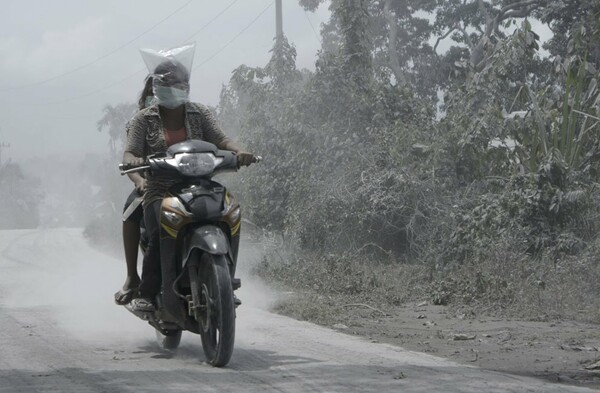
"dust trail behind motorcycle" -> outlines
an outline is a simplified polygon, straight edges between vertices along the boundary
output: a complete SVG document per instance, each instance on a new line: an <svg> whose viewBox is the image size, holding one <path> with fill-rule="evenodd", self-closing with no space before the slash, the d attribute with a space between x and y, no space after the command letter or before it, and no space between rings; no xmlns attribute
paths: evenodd
<svg viewBox="0 0 600 393"><path fill-rule="evenodd" d="M57 325L79 339L92 339L102 337L108 332L118 330L120 337L135 339L154 339L153 331L123 308L113 304L113 294L122 286L125 276L125 266L124 261L92 248L82 236L82 230L78 228L60 228L48 230L33 230L4 231L0 243L3 260L0 293L0 303L11 308L37 308L52 309ZM238 274L242 279L242 287L237 293L244 302L243 306L266 308L275 298L275 293L267 288L261 281L250 274L251 266L261 258L260 244L249 241L242 241ZM118 255L120 250L115 250L110 255Z"/></svg>
<svg viewBox="0 0 600 393"><path fill-rule="evenodd" d="M233 358L225 369L215 369L204 363L199 336L185 333L180 348L174 352L160 350L155 342L153 329L113 303L113 293L122 283L124 272L123 262L91 248L79 229L0 230L0 388L0 392L59 392L63 393L100 392L205 392L228 391L257 392L385 392L392 391L415 392L588 392L592 390L485 371L384 344L373 343L309 324L274 315L257 307L268 304L274 297L242 269L243 290L240 294L244 302L237 315L236 342ZM247 243L242 250L249 266L253 258L260 258L260 247Z"/></svg>

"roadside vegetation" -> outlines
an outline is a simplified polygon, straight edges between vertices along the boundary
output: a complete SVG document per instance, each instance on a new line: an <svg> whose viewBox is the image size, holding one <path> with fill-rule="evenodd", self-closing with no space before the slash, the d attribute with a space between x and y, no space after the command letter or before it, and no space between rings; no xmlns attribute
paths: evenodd
<svg viewBox="0 0 600 393"><path fill-rule="evenodd" d="M229 182L244 207L244 216L262 230L265 257L254 271L270 282L299 294L278 306L282 312L318 322L342 306L357 304L380 308L415 300L528 319L572 319L600 323L600 220L599 167L600 149L600 1L574 0L406 0L298 0L308 13L324 3L331 9L331 21L321 26L322 46L313 70L297 69L295 46L284 36L275 38L270 62L262 67L239 66L223 89L216 112L225 131L241 140L251 152L264 156L264 161ZM95 220L86 228L87 235L120 245L119 218L128 183L115 181L115 172L106 170L106 185L101 191L110 202L97 207ZM97 129L109 131L112 163L117 162L123 150L125 124L135 111L133 103L106 107ZM541 25L550 28L552 37L539 37Z"/></svg>
<svg viewBox="0 0 600 393"><path fill-rule="evenodd" d="M39 185L39 180L27 175L19 164L13 162L9 160L6 162L0 162L0 199L2 202L0 205L0 230L5 229L23 229L34 228L38 226L40 222L40 216L39 199L42 194Z"/></svg>
<svg viewBox="0 0 600 393"><path fill-rule="evenodd" d="M335 307L356 302L377 307L415 300L466 307L479 311L537 319L570 318L600 323L599 213L600 97L598 82L600 63L600 1L542 1L330 0L331 20L321 27L322 43L314 71L296 69L294 45L283 36L276 38L270 62L263 67L239 66L222 92L217 112L225 128L236 130L249 150L265 157L264 162L245 172L234 187L242 198L246 217L263 230L267 254L256 270L260 276L301 294L300 299L282 306L287 312L306 319L319 320L318 302ZM542 43L533 26L548 25L554 36ZM314 10L323 0L300 0L307 11Z"/></svg>

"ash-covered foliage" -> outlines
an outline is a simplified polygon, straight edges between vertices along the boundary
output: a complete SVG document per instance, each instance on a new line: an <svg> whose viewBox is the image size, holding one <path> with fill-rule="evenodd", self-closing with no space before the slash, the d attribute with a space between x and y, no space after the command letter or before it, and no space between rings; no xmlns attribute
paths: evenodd
<svg viewBox="0 0 600 393"><path fill-rule="evenodd" d="M0 229L15 229L36 228L40 223L40 198L42 194L40 188L39 180L32 176L28 176L22 169L20 165L10 160L4 163L0 162L0 199L2 202L0 205Z"/></svg>
<svg viewBox="0 0 600 393"><path fill-rule="evenodd" d="M330 22L322 26L323 45L313 71L295 69L295 47L284 38L275 40L271 61L263 68L238 67L222 93L219 114L223 123L237 128L248 149L265 157L264 162L245 173L240 188L248 217L260 227L283 234L287 246L294 250L294 258L266 259L261 272L271 278L274 272L291 286L327 290L310 272L323 273L320 263L339 266L328 261L347 261L344 266L359 266L354 273L340 268L340 275L362 274L374 263L422 265L429 272L419 285L429 288L433 301L494 302L507 306L531 293L554 293L566 283L556 278L563 271L576 272L565 276L591 290L597 286L598 213L598 170L600 118L599 65L600 1L538 1L332 0L327 2L332 13ZM555 35L544 44L530 22L533 18L548 25ZM371 278L350 291L374 291ZM299 3L311 12L324 1L303 1ZM529 296L539 306L539 296ZM442 50L445 41L453 44Z"/></svg>
<svg viewBox="0 0 600 393"><path fill-rule="evenodd" d="M101 161L97 165L91 165L96 167L93 173L87 173L84 178L89 179L95 184L98 189L95 194L87 197L90 202L89 216L84 229L84 235L89 238L96 244L107 245L111 251L118 250L117 255L121 255L122 238L121 229L123 206L129 194L133 189L131 181L125 176L118 176L118 164L121 160L125 148L127 135L126 131L127 123L131 119L138 109L138 105L131 103L120 103L122 104L104 106L102 116L96 123L98 132L107 132L109 137L109 156L101 158L91 157L91 162Z"/></svg>

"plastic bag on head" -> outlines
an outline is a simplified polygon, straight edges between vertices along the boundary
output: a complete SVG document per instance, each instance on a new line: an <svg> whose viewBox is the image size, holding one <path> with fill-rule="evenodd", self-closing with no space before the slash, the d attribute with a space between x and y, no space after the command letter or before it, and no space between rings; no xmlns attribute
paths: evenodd
<svg viewBox="0 0 600 393"><path fill-rule="evenodd" d="M164 50L140 49L140 52L150 74L154 74L157 66L167 61L181 64L186 70L189 76L191 74L193 61L195 50L195 43Z"/></svg>
<svg viewBox="0 0 600 393"><path fill-rule="evenodd" d="M153 93L156 98L159 105L172 109L189 102L189 82L192 66L195 48L195 44L191 44L180 47L157 51L150 49L141 49L140 51L152 78Z"/></svg>

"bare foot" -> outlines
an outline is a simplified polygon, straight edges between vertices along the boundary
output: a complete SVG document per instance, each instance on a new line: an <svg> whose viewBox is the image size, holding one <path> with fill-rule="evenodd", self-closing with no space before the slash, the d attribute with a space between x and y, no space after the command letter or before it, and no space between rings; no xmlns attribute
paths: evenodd
<svg viewBox="0 0 600 393"><path fill-rule="evenodd" d="M137 292L140 283L140 279L137 275L132 277L128 276L122 289L114 294L114 300L117 305L124 305L129 303L136 296Z"/></svg>

